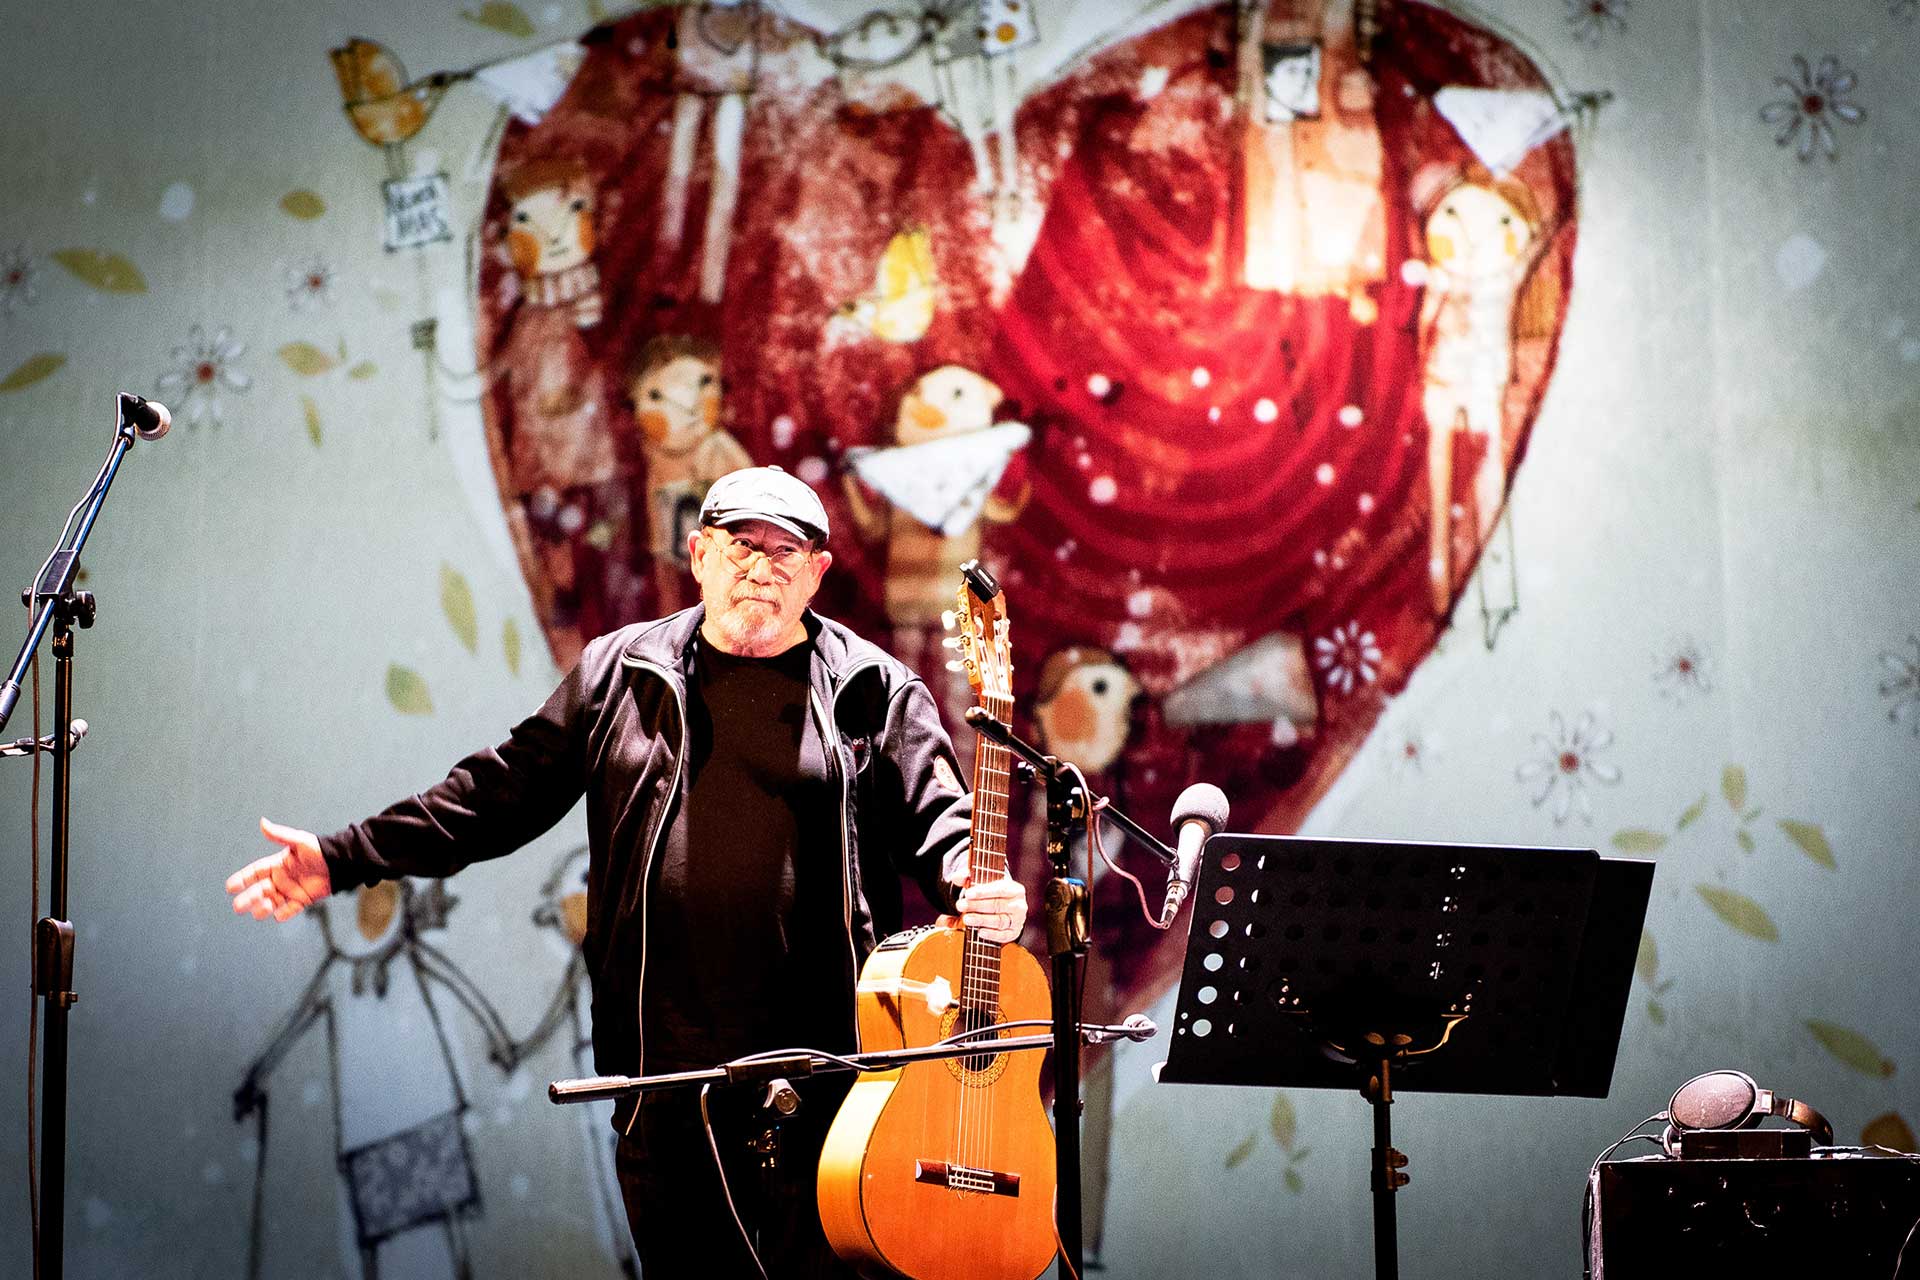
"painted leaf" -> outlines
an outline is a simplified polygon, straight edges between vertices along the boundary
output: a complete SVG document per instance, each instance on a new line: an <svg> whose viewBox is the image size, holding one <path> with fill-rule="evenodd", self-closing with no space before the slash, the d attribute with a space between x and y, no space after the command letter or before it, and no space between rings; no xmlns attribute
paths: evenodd
<svg viewBox="0 0 1920 1280"><path fill-rule="evenodd" d="M397 664L390 664L386 678L386 693L391 704L401 713L412 715L432 714L433 708L426 682L417 672Z"/></svg>
<svg viewBox="0 0 1920 1280"><path fill-rule="evenodd" d="M1779 937L1777 928L1765 910L1751 898L1734 891L1703 883L1696 885L1696 891L1721 919L1739 931L1762 941L1777 942Z"/></svg>
<svg viewBox="0 0 1920 1280"><path fill-rule="evenodd" d="M1292 1153L1289 1157L1289 1164L1296 1164L1305 1160L1311 1153L1311 1147L1302 1146Z"/></svg>
<svg viewBox="0 0 1920 1280"><path fill-rule="evenodd" d="M1295 1168L1289 1167L1285 1169L1283 1177L1286 1188L1290 1193L1299 1194L1304 1191L1304 1180Z"/></svg>
<svg viewBox="0 0 1920 1280"><path fill-rule="evenodd" d="M0 392L10 392L20 390L39 382L50 376L66 363L67 356L57 353L40 353L29 358L0 380Z"/></svg>
<svg viewBox="0 0 1920 1280"><path fill-rule="evenodd" d="M1743 851L1749 854L1755 853L1756 844L1750 832L1743 828L1736 832L1736 840Z"/></svg>
<svg viewBox="0 0 1920 1280"><path fill-rule="evenodd" d="M326 205L323 199L315 192L305 189L297 189L287 193L280 201L280 206L284 212L295 218L310 221L320 217L326 212Z"/></svg>
<svg viewBox="0 0 1920 1280"><path fill-rule="evenodd" d="M1651 984L1656 980L1659 966L1658 951L1654 937L1649 930L1643 930L1636 960L1636 971L1641 978Z"/></svg>
<svg viewBox="0 0 1920 1280"><path fill-rule="evenodd" d="M1890 1077L1895 1074L1896 1067L1873 1042L1860 1033L1849 1028L1818 1020L1808 1020L1805 1025L1826 1050L1844 1064L1867 1075L1877 1077Z"/></svg>
<svg viewBox="0 0 1920 1280"><path fill-rule="evenodd" d="M1295 1140L1297 1123L1295 1111L1290 1100L1284 1092L1276 1093L1269 1120L1271 1132L1283 1151L1292 1151Z"/></svg>
<svg viewBox="0 0 1920 1280"><path fill-rule="evenodd" d="M1861 1138L1863 1145L1877 1145L1905 1152L1920 1152L1913 1131L1898 1112L1888 1112L1873 1119L1863 1128Z"/></svg>
<svg viewBox="0 0 1920 1280"><path fill-rule="evenodd" d="M303 376L315 376L328 372L338 363L333 357L312 344L304 341L295 341L280 347L277 353L280 359L295 372Z"/></svg>
<svg viewBox="0 0 1920 1280"><path fill-rule="evenodd" d="M363 361L354 365L348 372L348 377L354 380L365 380L373 377L377 372L377 365L371 361Z"/></svg>
<svg viewBox="0 0 1920 1280"><path fill-rule="evenodd" d="M1655 853L1664 848L1669 838L1663 833L1641 828L1625 828L1615 833L1611 841L1614 848L1625 853Z"/></svg>
<svg viewBox="0 0 1920 1280"><path fill-rule="evenodd" d="M477 625L475 605L470 586L464 577L450 565L442 563L440 601L443 612L457 637L470 652L477 653Z"/></svg>
<svg viewBox="0 0 1920 1280"><path fill-rule="evenodd" d="M56 250L51 257L82 282L105 292L134 294L147 292L147 283L138 268L124 256L108 251L84 248Z"/></svg>
<svg viewBox="0 0 1920 1280"><path fill-rule="evenodd" d="M508 0L489 0L476 11L462 10L462 17L476 24L514 37L525 38L535 35L535 25L521 8Z"/></svg>
<svg viewBox="0 0 1920 1280"><path fill-rule="evenodd" d="M1797 846L1811 859L1827 869L1837 869L1837 860L1820 826L1791 819L1780 819L1778 825Z"/></svg>
<svg viewBox="0 0 1920 1280"><path fill-rule="evenodd" d="M1663 1005L1657 1000L1649 1000L1647 1007L1647 1013L1650 1021L1657 1026L1664 1026L1666 1021L1666 1012Z"/></svg>
<svg viewBox="0 0 1920 1280"><path fill-rule="evenodd" d="M1257 1135L1249 1135L1244 1141L1239 1144L1226 1156L1224 1164L1226 1169L1234 1169L1251 1157L1255 1149Z"/></svg>
<svg viewBox="0 0 1920 1280"><path fill-rule="evenodd" d="M306 429L311 443L318 448L322 442L322 429L317 405L311 397L302 396L301 401Z"/></svg>
<svg viewBox="0 0 1920 1280"><path fill-rule="evenodd" d="M521 653L521 642L517 625L513 618L507 618L503 625L502 642L506 662L510 673L516 676L520 673Z"/></svg>
<svg viewBox="0 0 1920 1280"><path fill-rule="evenodd" d="M1676 830L1683 830L1701 817L1708 802L1708 797L1704 792L1700 798L1680 815L1676 825Z"/></svg>
<svg viewBox="0 0 1920 1280"><path fill-rule="evenodd" d="M1729 764L1723 770L1721 781L1722 792L1730 808L1737 813L1745 808L1747 795L1747 777L1744 768L1738 765Z"/></svg>

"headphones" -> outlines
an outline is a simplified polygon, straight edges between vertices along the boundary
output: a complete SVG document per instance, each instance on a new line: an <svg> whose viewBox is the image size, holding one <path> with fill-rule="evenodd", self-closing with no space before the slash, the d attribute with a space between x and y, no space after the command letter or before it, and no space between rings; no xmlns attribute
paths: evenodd
<svg viewBox="0 0 1920 1280"><path fill-rule="evenodd" d="M1696 1076L1679 1087L1670 1100L1665 1119L1669 1122L1661 1141L1669 1155L1678 1156L1681 1134L1688 1131L1756 1128L1766 1116L1778 1116L1812 1132L1816 1145L1831 1146L1833 1138L1833 1127L1816 1109L1805 1103L1760 1087L1753 1078L1738 1070L1722 1069Z"/></svg>

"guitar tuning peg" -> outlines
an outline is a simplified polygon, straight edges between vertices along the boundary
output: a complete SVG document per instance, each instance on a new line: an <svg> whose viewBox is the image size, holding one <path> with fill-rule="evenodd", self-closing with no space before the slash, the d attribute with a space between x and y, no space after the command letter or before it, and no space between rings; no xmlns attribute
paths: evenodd
<svg viewBox="0 0 1920 1280"><path fill-rule="evenodd" d="M955 660L950 660L944 664L946 670L953 673L962 673L965 669L965 663L957 659Z"/></svg>
<svg viewBox="0 0 1920 1280"><path fill-rule="evenodd" d="M942 612L940 618L944 630L952 631L956 628L958 621L958 615L956 611L950 609Z"/></svg>
<svg viewBox="0 0 1920 1280"><path fill-rule="evenodd" d="M950 650L958 650L962 648L963 642L961 638L957 636L947 636L942 639L940 643L943 648Z"/></svg>

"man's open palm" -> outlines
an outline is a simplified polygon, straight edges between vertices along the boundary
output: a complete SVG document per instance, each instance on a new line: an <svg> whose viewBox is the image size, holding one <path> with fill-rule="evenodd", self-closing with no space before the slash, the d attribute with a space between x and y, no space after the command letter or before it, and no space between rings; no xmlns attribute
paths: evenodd
<svg viewBox="0 0 1920 1280"><path fill-rule="evenodd" d="M330 876L314 833L277 824L263 817L260 825L263 836L281 847L274 853L254 861L228 878L225 890L234 896L233 909L237 914L250 914L258 919L288 920L331 892Z"/></svg>

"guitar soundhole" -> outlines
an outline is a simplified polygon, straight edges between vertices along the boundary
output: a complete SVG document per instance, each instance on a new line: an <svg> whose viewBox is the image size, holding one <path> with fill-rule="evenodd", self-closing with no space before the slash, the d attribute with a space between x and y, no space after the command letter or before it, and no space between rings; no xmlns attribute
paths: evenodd
<svg viewBox="0 0 1920 1280"><path fill-rule="evenodd" d="M1005 1072L1008 1055L982 1052L945 1060L947 1069L962 1085L978 1087L992 1085ZM942 1020L941 1038L948 1038L963 1031L978 1032L1004 1019L998 1009L950 1009Z"/></svg>

